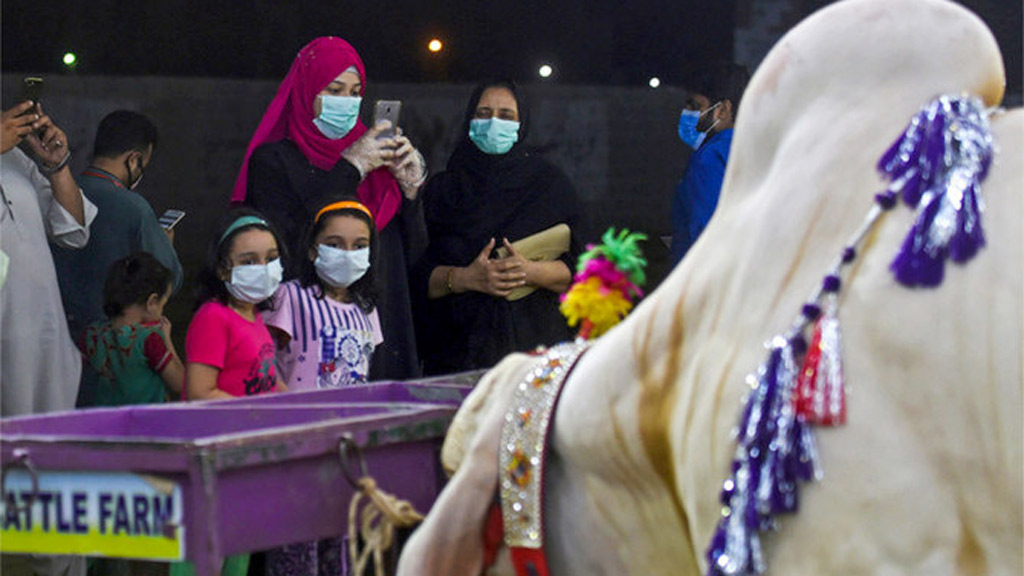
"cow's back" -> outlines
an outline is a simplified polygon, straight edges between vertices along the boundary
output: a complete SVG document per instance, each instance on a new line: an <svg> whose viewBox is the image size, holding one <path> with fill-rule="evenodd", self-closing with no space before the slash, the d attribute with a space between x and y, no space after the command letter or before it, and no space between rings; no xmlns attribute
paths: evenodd
<svg viewBox="0 0 1024 576"><path fill-rule="evenodd" d="M743 102L718 212L686 259L633 316L598 342L570 379L556 422L556 444L577 487L586 488L591 536L564 543L577 552L555 562L568 571L580 555L617 560L635 574L694 572L721 514L718 493L735 449L732 437L746 378L765 358L764 341L785 330L871 208L874 194L884 188L874 164L920 106L942 93L972 92L992 104L1002 96L1002 65L995 41L981 22L954 4L936 1L864 0L838 4L812 17L780 41L754 77ZM782 532L767 538L770 565L775 574L868 574L1019 573L1021 540L1021 413L1024 271L1021 112L992 117L998 155L984 188L987 246L966 266L947 265L945 282L937 289L908 289L897 286L888 267L916 215L904 206L886 214L868 237L845 279L840 306L849 392L849 425L818 432L826 480L802 490L801 513L782 519Z"/></svg>

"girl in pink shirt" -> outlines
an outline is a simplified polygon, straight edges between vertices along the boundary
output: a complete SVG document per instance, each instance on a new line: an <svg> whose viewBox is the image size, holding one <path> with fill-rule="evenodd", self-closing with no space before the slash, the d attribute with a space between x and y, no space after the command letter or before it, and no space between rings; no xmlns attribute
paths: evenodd
<svg viewBox="0 0 1024 576"><path fill-rule="evenodd" d="M199 307L189 327L186 339L186 398L195 400L255 395L285 389L285 385L277 376L274 364L274 344L259 312L269 306L281 280L282 269L279 237L266 220L257 212L247 209L233 210L220 227L208 254L206 266L200 273Z"/></svg>

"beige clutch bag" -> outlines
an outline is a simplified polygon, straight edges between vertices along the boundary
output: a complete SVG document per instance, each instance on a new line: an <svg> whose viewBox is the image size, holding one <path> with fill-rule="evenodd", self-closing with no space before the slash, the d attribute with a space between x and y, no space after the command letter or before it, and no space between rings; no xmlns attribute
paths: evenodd
<svg viewBox="0 0 1024 576"><path fill-rule="evenodd" d="M513 248L523 257L531 261L552 261L568 251L570 243L571 231L568 225L563 222L547 229L512 243ZM528 295L535 290L536 286L523 286L510 292L506 299L510 301L515 301ZM503 246L496 249L499 258L508 257L508 252Z"/></svg>

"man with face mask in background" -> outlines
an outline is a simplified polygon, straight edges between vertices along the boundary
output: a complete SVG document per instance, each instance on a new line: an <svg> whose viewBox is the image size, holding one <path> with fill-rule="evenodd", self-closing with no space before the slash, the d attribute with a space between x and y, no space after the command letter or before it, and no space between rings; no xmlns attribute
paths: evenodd
<svg viewBox="0 0 1024 576"><path fill-rule="evenodd" d="M734 117L749 78L746 68L732 63L723 63L705 70L689 93L685 107L681 113L678 128L679 138L693 150L683 177L676 188L672 205L672 262L674 267L680 261L706 226L717 204L731 145Z"/></svg>
<svg viewBox="0 0 1024 576"><path fill-rule="evenodd" d="M109 267L115 261L140 251L149 252L173 272L173 291L177 291L182 283L182 268L172 243L172 236L161 227L151 206L136 190L153 155L159 139L157 128L146 116L133 111L119 110L109 114L100 122L95 139L92 163L77 179L85 196L99 208L99 214L92 225L90 242L81 251L52 247L65 310L72 337L77 343L89 324L105 319L103 308L103 290ZM94 379L91 369L84 367L78 402L79 406L90 405Z"/></svg>

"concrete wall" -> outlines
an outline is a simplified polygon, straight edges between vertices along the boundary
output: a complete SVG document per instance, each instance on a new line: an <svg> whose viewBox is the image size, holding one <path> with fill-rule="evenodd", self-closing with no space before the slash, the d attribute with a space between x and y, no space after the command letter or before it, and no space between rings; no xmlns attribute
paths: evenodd
<svg viewBox="0 0 1024 576"><path fill-rule="evenodd" d="M277 82L186 78L49 76L43 101L46 112L67 132L74 156L72 168L78 174L88 163L96 127L104 115L120 107L146 113L161 130L161 142L139 190L158 212L173 206L189 212L177 229L175 243L186 272L186 287L190 287L217 219L227 206L228 197L249 140L277 88ZM533 114L530 141L567 172L577 187L596 234L610 225L644 231L651 237L646 248L652 289L667 274L668 252L658 236L670 234L669 209L673 190L685 167L688 151L675 134L684 93L677 89L637 89L538 85L526 87ZM400 99L404 102L401 126L426 157L432 173L442 169L457 138L461 115L472 88L466 85L371 84L364 100L364 116L370 113L375 98ZM168 310L178 338L184 335L192 304L190 288L174 298ZM21 76L6 74L2 78L3 108L9 108L17 99Z"/></svg>

